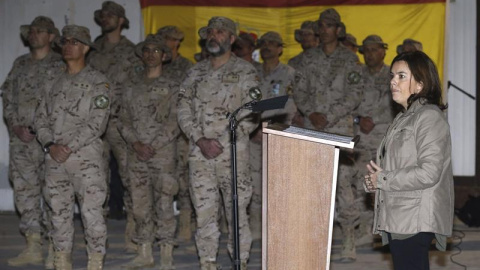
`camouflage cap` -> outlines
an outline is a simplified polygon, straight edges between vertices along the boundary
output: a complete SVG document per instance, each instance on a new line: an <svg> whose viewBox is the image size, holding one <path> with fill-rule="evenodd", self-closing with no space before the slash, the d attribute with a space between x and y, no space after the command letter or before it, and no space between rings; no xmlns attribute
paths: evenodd
<svg viewBox="0 0 480 270"><path fill-rule="evenodd" d="M30 27L34 26L42 29L46 29L49 33L55 34L57 38L59 36L59 32L57 28L55 27L54 23L51 18L44 16L39 16L34 19L30 25L24 25L20 26L20 32L23 39L26 40L28 39L28 34L30 30Z"/></svg>
<svg viewBox="0 0 480 270"><path fill-rule="evenodd" d="M73 38L88 46L93 49L97 49L96 46L91 40L89 29L83 26L73 25L67 25L62 28L62 36L56 39L55 42L56 42L58 46L62 47L61 40L63 38Z"/></svg>
<svg viewBox="0 0 480 270"><path fill-rule="evenodd" d="M135 53L140 57L142 57L143 53L142 51L145 45L150 44L154 45L162 50L163 52L166 56L164 60L167 61L171 60L172 56L172 54L171 50L166 44L165 39L158 35L150 34L146 37L145 41L138 43L135 47Z"/></svg>
<svg viewBox="0 0 480 270"><path fill-rule="evenodd" d="M157 34L158 35L163 38L165 39L168 37L178 40L183 41L184 37L184 33L177 27L176 26L168 25L169 26L165 26L158 29Z"/></svg>
<svg viewBox="0 0 480 270"><path fill-rule="evenodd" d="M403 43L397 46L397 54L399 54L405 51L405 46L412 46L415 50L419 51L423 51L423 46L421 42L409 38L404 40Z"/></svg>
<svg viewBox="0 0 480 270"><path fill-rule="evenodd" d="M264 43L268 41L275 42L279 45L284 47L284 43L282 38L278 32L270 31L261 36L261 37L257 42L257 47L261 47Z"/></svg>
<svg viewBox="0 0 480 270"><path fill-rule="evenodd" d="M255 34L251 33L241 32L238 36L235 42L235 43L239 42L243 42L248 44L252 47L255 47L256 42L256 38Z"/></svg>
<svg viewBox="0 0 480 270"><path fill-rule="evenodd" d="M310 32L314 34L317 34L318 32L318 22L314 21L304 21L302 24L300 29L296 29L294 32L294 35L295 39L298 43L302 43L303 42L303 38L302 36L304 32Z"/></svg>
<svg viewBox="0 0 480 270"><path fill-rule="evenodd" d="M127 29L129 28L129 20L126 18L125 11L124 7L112 1L105 1L102 3L102 7L100 10L96 10L94 13L94 18L95 22L99 25L101 25L101 15L102 11L108 12L119 17L124 18L124 20L123 27Z"/></svg>
<svg viewBox="0 0 480 270"><path fill-rule="evenodd" d="M357 45L357 41L356 39L352 34L348 33L347 32L345 39L344 43L345 42L347 42L351 44L356 47L359 47L358 43Z"/></svg>
<svg viewBox="0 0 480 270"><path fill-rule="evenodd" d="M207 26L203 27L199 29L198 33L200 37L206 39L207 37L207 30L212 29L221 29L226 30L233 34L236 38L237 36L236 26L235 24L232 20L226 17L219 16L215 16L210 19Z"/></svg>
<svg viewBox="0 0 480 270"><path fill-rule="evenodd" d="M329 8L320 13L319 20L320 21L328 21L328 22L336 24L338 26L340 26L341 20L340 14L334 9L333 8Z"/></svg>
<svg viewBox="0 0 480 270"><path fill-rule="evenodd" d="M373 44L377 44L381 45L384 49L388 49L388 44L383 42L382 38L380 36L376 35L369 35L363 40L362 44L363 45L359 47L359 51L362 55L363 54L363 50L365 45Z"/></svg>

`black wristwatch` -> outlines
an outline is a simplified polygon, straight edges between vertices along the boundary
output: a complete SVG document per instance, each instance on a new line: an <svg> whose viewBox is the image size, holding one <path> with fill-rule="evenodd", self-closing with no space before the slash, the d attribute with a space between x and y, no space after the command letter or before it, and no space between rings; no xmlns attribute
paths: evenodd
<svg viewBox="0 0 480 270"><path fill-rule="evenodd" d="M357 116L353 119L353 123L357 125L360 123L361 117L362 116Z"/></svg>
<svg viewBox="0 0 480 270"><path fill-rule="evenodd" d="M48 142L43 146L43 152L45 153L49 153L50 151L50 147L54 144L56 144L52 141Z"/></svg>

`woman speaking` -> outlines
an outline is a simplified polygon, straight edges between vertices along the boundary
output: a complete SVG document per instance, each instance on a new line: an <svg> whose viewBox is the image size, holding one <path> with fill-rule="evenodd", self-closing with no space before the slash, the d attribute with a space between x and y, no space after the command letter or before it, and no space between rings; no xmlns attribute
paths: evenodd
<svg viewBox="0 0 480 270"><path fill-rule="evenodd" d="M403 107L403 111L398 114L389 128L377 151L377 161L367 165L368 173L365 177L365 187L368 192L375 192L375 201L374 234L381 234L383 244L389 244L395 270L429 269L429 259L428 252L432 241L435 237L438 250L446 250L446 238L452 233L454 196L451 160L451 139L448 122L443 112L447 107L442 103L442 91L437 69L431 59L422 51L401 53L392 60L390 88L394 101Z"/></svg>

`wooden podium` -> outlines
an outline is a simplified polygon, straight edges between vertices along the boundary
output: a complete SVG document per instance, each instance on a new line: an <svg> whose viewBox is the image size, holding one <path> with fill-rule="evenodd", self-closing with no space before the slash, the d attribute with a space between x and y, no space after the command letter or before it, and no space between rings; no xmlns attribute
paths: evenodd
<svg viewBox="0 0 480 270"><path fill-rule="evenodd" d="M263 165L262 242L262 270L306 270L329 269L337 176L339 152L339 147L346 148L353 148L354 144L351 137L341 136L278 124L264 125L263 130Z"/></svg>

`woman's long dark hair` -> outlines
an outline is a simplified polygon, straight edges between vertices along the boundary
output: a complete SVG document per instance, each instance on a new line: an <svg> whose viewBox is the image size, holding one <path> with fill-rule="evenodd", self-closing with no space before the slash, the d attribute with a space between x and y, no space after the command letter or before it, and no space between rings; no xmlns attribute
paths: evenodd
<svg viewBox="0 0 480 270"><path fill-rule="evenodd" d="M419 99L422 104L429 103L438 106L441 110L445 110L448 106L442 103L442 89L437 69L432 60L422 51L415 51L413 52L405 52L398 55L393 59L391 66L396 62L402 61L406 62L411 72L413 77L417 82L421 82L423 84L423 88L419 93L410 95L407 101L408 107L415 101Z"/></svg>

